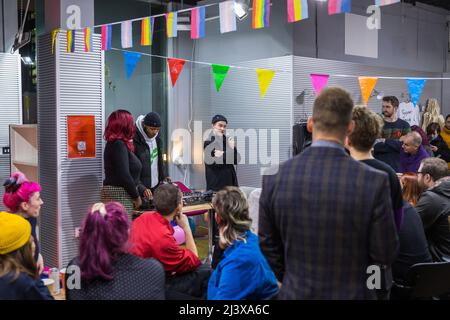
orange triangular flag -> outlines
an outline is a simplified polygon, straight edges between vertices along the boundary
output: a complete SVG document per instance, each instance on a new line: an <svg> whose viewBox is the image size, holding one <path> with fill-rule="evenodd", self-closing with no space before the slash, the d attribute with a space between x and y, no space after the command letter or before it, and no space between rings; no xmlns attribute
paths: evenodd
<svg viewBox="0 0 450 320"><path fill-rule="evenodd" d="M181 59L168 58L168 64L171 78L172 84L173 88L174 87L179 76L183 68L186 61Z"/></svg>
<svg viewBox="0 0 450 320"><path fill-rule="evenodd" d="M378 78L372 77L360 77L358 78L362 95L364 105L367 106L368 101L373 90L377 82Z"/></svg>

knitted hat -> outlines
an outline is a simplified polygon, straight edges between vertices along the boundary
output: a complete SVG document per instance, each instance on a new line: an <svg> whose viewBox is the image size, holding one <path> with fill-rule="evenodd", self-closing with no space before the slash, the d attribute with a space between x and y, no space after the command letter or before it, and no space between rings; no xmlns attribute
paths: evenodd
<svg viewBox="0 0 450 320"><path fill-rule="evenodd" d="M212 119L212 124L215 124L216 122L223 121L227 123L228 123L228 122L225 116L221 115L215 115Z"/></svg>
<svg viewBox="0 0 450 320"><path fill-rule="evenodd" d="M155 112L149 112L144 118L144 122L143 120L144 125L151 127L161 127L161 123L160 116Z"/></svg>
<svg viewBox="0 0 450 320"><path fill-rule="evenodd" d="M20 216L15 214L11 214L6 212L0 212L0 254L7 254L12 252L22 247L29 241L31 234L31 226L29 222Z"/></svg>

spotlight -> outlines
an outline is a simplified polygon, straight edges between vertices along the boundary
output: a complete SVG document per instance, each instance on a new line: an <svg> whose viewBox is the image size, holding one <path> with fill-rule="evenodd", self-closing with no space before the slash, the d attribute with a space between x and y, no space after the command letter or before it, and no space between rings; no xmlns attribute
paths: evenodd
<svg viewBox="0 0 450 320"><path fill-rule="evenodd" d="M25 57L21 57L22 60L25 65L34 65L34 63L30 57L26 56Z"/></svg>
<svg viewBox="0 0 450 320"><path fill-rule="evenodd" d="M236 0L234 4L234 10L237 17L240 21L244 20L248 15L249 9L249 1L247 0Z"/></svg>

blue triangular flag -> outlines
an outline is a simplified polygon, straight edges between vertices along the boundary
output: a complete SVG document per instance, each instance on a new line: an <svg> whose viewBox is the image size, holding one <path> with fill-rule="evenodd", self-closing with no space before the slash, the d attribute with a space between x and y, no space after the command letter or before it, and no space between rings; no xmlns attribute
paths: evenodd
<svg viewBox="0 0 450 320"><path fill-rule="evenodd" d="M137 63L141 57L143 55L142 54L134 52L124 52L124 56L126 68L126 79L128 80L131 76Z"/></svg>
<svg viewBox="0 0 450 320"><path fill-rule="evenodd" d="M408 87L411 97L411 99L414 105L417 105L418 102L422 93L422 91L425 85L426 81L425 79L407 79L407 83Z"/></svg>

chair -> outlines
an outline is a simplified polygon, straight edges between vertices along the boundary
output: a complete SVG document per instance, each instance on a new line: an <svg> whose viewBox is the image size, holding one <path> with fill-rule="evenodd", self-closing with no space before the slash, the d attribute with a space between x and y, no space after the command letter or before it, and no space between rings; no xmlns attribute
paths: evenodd
<svg viewBox="0 0 450 320"><path fill-rule="evenodd" d="M398 297L410 299L437 299L441 298L448 299L448 295L450 292L450 262L437 262L433 263L421 263L413 265L408 271L406 278L407 278L406 284L402 284L394 283L393 292Z"/></svg>

